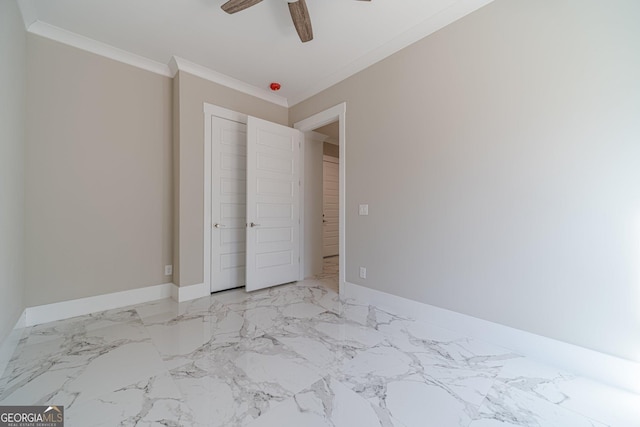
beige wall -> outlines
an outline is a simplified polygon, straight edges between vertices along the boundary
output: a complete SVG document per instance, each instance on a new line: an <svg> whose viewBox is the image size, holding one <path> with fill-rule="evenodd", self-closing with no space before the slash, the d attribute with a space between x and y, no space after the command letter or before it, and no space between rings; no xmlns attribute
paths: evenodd
<svg viewBox="0 0 640 427"><path fill-rule="evenodd" d="M347 101L347 208L347 281L630 359L640 361L640 25L640 2L633 0L599 1L498 0L289 110L291 124L343 101ZM369 203L369 217L357 217L357 203ZM368 267L367 280L358 279L358 266Z"/></svg>
<svg viewBox="0 0 640 427"><path fill-rule="evenodd" d="M326 142L324 142L323 145L323 154L329 156L338 158L339 156L339 146L337 145Z"/></svg>
<svg viewBox="0 0 640 427"><path fill-rule="evenodd" d="M288 109L183 72L179 72L174 87L174 96L178 104L177 109L178 117L173 117L179 126L178 137L174 141L174 156L177 163L175 180L176 196L176 215L177 221L175 238L176 246L174 253L178 262L178 274L174 274L174 283L181 286L203 283L203 258L204 232L203 228L204 208L203 204L204 182L204 118L203 107L205 102L235 111L282 124L287 125Z"/></svg>
<svg viewBox="0 0 640 427"><path fill-rule="evenodd" d="M26 304L32 306L171 282L173 278L164 275L164 265L172 263L172 218L171 113L172 91L170 79L33 35L28 35L27 139L26 156Z"/></svg>
<svg viewBox="0 0 640 427"><path fill-rule="evenodd" d="M0 4L0 225L0 344L12 329L25 306L23 297L24 291L24 253L23 248L24 218L24 144L25 108L26 34L20 13L15 1L3 0Z"/></svg>

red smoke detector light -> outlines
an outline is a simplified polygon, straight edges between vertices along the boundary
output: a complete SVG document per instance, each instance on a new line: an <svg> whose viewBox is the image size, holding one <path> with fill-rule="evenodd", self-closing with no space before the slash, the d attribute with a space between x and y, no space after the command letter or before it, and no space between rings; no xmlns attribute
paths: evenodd
<svg viewBox="0 0 640 427"><path fill-rule="evenodd" d="M277 91L280 90L281 86L281 84L276 82L272 82L270 85L270 89L273 91Z"/></svg>

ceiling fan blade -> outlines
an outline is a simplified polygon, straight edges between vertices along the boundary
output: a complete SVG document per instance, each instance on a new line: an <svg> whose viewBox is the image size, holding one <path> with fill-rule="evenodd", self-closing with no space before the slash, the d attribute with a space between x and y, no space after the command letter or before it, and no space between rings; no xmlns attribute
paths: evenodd
<svg viewBox="0 0 640 427"><path fill-rule="evenodd" d="M288 3L290 13L297 32L302 42L307 42L313 39L313 32L309 13L306 5L305 0L297 0L296 2Z"/></svg>
<svg viewBox="0 0 640 427"><path fill-rule="evenodd" d="M241 11L257 4L263 0L229 0L220 7L227 13L232 14Z"/></svg>

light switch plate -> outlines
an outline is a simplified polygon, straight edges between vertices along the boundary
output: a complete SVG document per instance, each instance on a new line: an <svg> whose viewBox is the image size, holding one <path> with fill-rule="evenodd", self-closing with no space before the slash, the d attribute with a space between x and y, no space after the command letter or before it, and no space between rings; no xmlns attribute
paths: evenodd
<svg viewBox="0 0 640 427"><path fill-rule="evenodd" d="M360 204L359 207L359 215L364 216L368 215L368 204Z"/></svg>

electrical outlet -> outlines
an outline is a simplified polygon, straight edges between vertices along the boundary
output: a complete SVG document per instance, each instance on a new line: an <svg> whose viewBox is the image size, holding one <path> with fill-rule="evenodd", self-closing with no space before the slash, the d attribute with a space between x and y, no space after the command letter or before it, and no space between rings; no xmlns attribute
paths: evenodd
<svg viewBox="0 0 640 427"><path fill-rule="evenodd" d="M360 271L359 274L360 278L365 279L366 279L367 274L366 267L360 267Z"/></svg>
<svg viewBox="0 0 640 427"><path fill-rule="evenodd" d="M360 204L359 207L359 215L364 216L368 215L368 204Z"/></svg>
<svg viewBox="0 0 640 427"><path fill-rule="evenodd" d="M172 275L172 265L165 265L164 270L165 277L166 276Z"/></svg>

